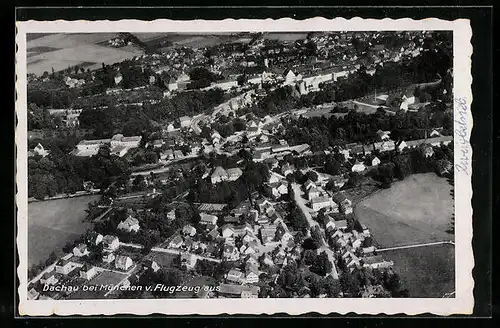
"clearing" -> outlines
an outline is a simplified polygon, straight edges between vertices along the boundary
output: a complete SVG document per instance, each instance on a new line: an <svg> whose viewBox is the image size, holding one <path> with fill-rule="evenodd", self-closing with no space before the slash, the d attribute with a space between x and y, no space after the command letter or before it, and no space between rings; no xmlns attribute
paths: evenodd
<svg viewBox="0 0 500 328"><path fill-rule="evenodd" d="M402 286L408 289L411 297L417 297L438 298L442 297L447 293L455 292L455 246L449 244L430 246L389 251L385 251L380 253L385 259L394 261L394 269L400 277Z"/></svg>
<svg viewBox="0 0 500 328"><path fill-rule="evenodd" d="M80 65L85 62L86 68L95 69L100 67L102 63L111 64L143 54L143 50L129 47L125 48L116 48L98 45L98 43L108 40L116 36L116 33L83 33L71 34L57 33L35 38L28 38L27 45L27 51L29 54L27 62L28 73L33 73L39 75L43 74L44 71L51 72L52 68L56 71L64 70L70 66Z"/></svg>
<svg viewBox="0 0 500 328"><path fill-rule="evenodd" d="M358 204L355 209L355 213L360 222L366 224L371 231L379 248L430 242L454 240L453 235L446 232L449 226L454 207L453 199L451 195L452 186L444 179L433 173L411 175L403 181L396 182L388 189L380 190Z"/></svg>
<svg viewBox="0 0 500 328"><path fill-rule="evenodd" d="M46 261L52 251L59 251L69 241L73 240L90 228L91 224L82 220L87 216L85 209L87 209L88 203L100 199L99 195L86 196L29 203L28 206L28 267Z"/></svg>

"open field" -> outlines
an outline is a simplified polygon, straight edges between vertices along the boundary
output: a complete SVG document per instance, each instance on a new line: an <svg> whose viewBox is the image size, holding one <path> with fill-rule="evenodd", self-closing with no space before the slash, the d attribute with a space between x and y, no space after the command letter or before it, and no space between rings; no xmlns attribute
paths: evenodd
<svg viewBox="0 0 500 328"><path fill-rule="evenodd" d="M51 72L52 68L56 71L64 69L70 66L85 64L86 68L94 69L100 67L102 63L111 64L142 54L142 50L130 47L117 49L96 44L110 39L116 36L116 33L89 33L67 34L60 33L47 35L33 39L28 38L27 46L28 58L27 62L28 68L28 73L33 73L38 75L43 74L44 71Z"/></svg>
<svg viewBox="0 0 500 328"><path fill-rule="evenodd" d="M446 179L439 177L433 173L412 175L404 180L394 183L391 188L379 191L358 204L355 209L356 215L360 222L366 224L371 231L379 248L447 240L453 240L453 235L446 233L454 207L453 200L450 193L451 187Z"/></svg>
<svg viewBox="0 0 500 328"><path fill-rule="evenodd" d="M89 223L82 221L86 216L85 210L89 202L95 201L99 199L99 195L86 196L30 203L28 206L28 266L30 266L46 260L52 251L60 250L67 242L74 239L91 227Z"/></svg>
<svg viewBox="0 0 500 328"><path fill-rule="evenodd" d="M394 269L399 274L403 288L407 288L410 293L410 297L441 297L445 294L455 291L455 246L448 244L443 245L430 246L381 252L385 259L394 261Z"/></svg>

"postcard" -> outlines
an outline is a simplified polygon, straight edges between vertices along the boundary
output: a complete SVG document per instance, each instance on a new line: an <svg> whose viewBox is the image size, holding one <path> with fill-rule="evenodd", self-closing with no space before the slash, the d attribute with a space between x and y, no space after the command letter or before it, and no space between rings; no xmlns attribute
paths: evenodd
<svg viewBox="0 0 500 328"><path fill-rule="evenodd" d="M332 18L317 17L308 19L224 20L18 21L16 41L16 139L18 310L24 316L133 314L137 315L303 314L471 314L474 303L471 188L472 149L469 142L472 125L471 27L468 20Z"/></svg>

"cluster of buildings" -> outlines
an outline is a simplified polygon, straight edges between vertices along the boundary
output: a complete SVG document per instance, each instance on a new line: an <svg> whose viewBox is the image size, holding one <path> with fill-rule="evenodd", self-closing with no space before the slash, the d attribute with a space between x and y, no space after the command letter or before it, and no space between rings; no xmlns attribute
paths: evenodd
<svg viewBox="0 0 500 328"><path fill-rule="evenodd" d="M126 137L121 134L116 134L110 139L81 140L76 146L76 148L71 152L76 156L89 157L97 154L100 148L104 145L109 145L110 147L111 154L121 157L125 155L130 149L139 147L140 143L142 139L142 136L136 136Z"/></svg>
<svg viewBox="0 0 500 328"><path fill-rule="evenodd" d="M73 248L72 252L65 255L59 259L53 264L46 267L40 275L30 282L32 286L38 282L44 286L48 285L52 286L70 284L77 286L93 279L102 273L116 271L126 273L130 272L134 267L134 262L128 255L123 255L118 252L120 245L118 237L111 235L104 236L92 230L87 236L86 240ZM66 297L73 293L71 289L59 291L51 291L45 292L32 287L32 293L35 299L57 299ZM96 262L89 259L93 252L96 252L97 246L102 247L101 258Z"/></svg>

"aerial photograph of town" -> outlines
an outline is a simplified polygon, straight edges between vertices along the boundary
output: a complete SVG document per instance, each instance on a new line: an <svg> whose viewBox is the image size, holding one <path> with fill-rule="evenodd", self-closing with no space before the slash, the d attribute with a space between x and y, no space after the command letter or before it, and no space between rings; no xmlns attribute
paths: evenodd
<svg viewBox="0 0 500 328"><path fill-rule="evenodd" d="M229 298L454 298L455 294L453 58L453 31L329 31L325 32L153 33L27 33L27 84L28 274L27 295L30 300Z"/></svg>

